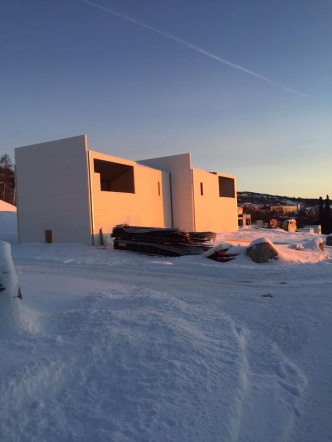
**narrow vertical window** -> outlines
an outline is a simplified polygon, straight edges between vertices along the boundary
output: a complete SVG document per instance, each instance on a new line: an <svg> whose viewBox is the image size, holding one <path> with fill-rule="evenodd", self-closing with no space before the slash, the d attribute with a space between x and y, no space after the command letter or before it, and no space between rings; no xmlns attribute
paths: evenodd
<svg viewBox="0 0 332 442"><path fill-rule="evenodd" d="M204 192L203 191L203 182L200 182L200 193L202 196Z"/></svg>
<svg viewBox="0 0 332 442"><path fill-rule="evenodd" d="M158 196L160 196L161 192L160 186L160 182L158 182Z"/></svg>
<svg viewBox="0 0 332 442"><path fill-rule="evenodd" d="M48 243L52 243L52 230L45 230L45 242Z"/></svg>

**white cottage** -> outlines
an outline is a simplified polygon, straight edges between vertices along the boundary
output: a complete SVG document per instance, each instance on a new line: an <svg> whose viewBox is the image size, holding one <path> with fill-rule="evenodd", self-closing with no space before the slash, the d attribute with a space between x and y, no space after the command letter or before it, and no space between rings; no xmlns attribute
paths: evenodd
<svg viewBox="0 0 332 442"><path fill-rule="evenodd" d="M115 225L124 223L137 226L164 227L176 227L191 231L208 231L221 232L237 230L237 212L236 181L234 176L216 172L209 172L192 168L190 153L144 160L135 162L95 152L88 149L87 135L75 137L28 146L15 149L18 218L19 242L53 242L58 243L73 242L100 245L100 229L106 234L110 233Z"/></svg>

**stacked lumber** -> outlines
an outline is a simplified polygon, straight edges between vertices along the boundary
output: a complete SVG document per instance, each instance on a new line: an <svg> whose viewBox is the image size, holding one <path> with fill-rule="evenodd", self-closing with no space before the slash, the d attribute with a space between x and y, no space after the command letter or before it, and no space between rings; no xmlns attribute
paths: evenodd
<svg viewBox="0 0 332 442"><path fill-rule="evenodd" d="M115 226L112 232L111 237L115 238L113 243L115 249L127 250L156 255L175 256L194 255L201 254L211 246L204 244L212 239L214 234L212 232L190 233L182 229L176 228L166 228L144 227L131 226L123 224Z"/></svg>
<svg viewBox="0 0 332 442"><path fill-rule="evenodd" d="M203 243L207 242L212 241L214 242L216 238L216 233L212 232L189 232L190 240L196 243Z"/></svg>
<svg viewBox="0 0 332 442"><path fill-rule="evenodd" d="M181 229L171 228L140 227L123 225L114 226L111 236L118 238L152 242L155 243L167 243L178 244L187 243L187 244L191 242L189 233Z"/></svg>

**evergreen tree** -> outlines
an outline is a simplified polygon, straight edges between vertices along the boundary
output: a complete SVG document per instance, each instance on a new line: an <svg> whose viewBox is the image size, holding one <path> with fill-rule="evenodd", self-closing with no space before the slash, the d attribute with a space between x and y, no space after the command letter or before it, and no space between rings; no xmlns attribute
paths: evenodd
<svg viewBox="0 0 332 442"><path fill-rule="evenodd" d="M327 195L325 200L324 209L325 227L325 232L323 233L331 233L332 231L332 216L331 203L329 197L329 195Z"/></svg>
<svg viewBox="0 0 332 442"><path fill-rule="evenodd" d="M15 179L14 166L11 159L8 154L4 154L0 156L0 199L7 202L11 204L15 204Z"/></svg>
<svg viewBox="0 0 332 442"><path fill-rule="evenodd" d="M319 212L319 224L321 225L322 229L322 233L327 234L332 232L332 216L331 203L328 194L324 202L321 196L319 199L319 204L318 208Z"/></svg>
<svg viewBox="0 0 332 442"><path fill-rule="evenodd" d="M319 224L323 225L324 221L324 203L322 197L319 197L318 216L319 214Z"/></svg>
<svg viewBox="0 0 332 442"><path fill-rule="evenodd" d="M328 221L332 219L331 204L329 197L329 195L327 195L325 200L324 209L325 217L327 221Z"/></svg>

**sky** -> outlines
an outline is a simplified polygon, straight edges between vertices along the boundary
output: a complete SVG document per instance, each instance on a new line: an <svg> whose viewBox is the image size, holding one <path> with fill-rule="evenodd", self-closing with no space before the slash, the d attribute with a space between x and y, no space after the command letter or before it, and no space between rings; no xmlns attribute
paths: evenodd
<svg viewBox="0 0 332 442"><path fill-rule="evenodd" d="M90 149L115 156L135 160L191 152L194 167L237 175L237 190L301 197L317 197L332 193L330 166L332 159L332 26L332 2L328 0L179 0L29 0L0 0L0 91L0 153L7 153L14 159L13 148L87 133Z"/></svg>

